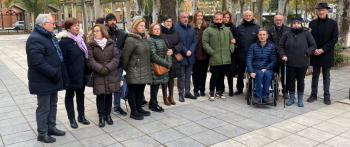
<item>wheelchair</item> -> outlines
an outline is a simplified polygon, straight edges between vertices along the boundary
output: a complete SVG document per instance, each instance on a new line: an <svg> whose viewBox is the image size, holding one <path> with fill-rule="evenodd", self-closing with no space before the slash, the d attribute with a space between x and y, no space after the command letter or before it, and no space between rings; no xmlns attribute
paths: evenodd
<svg viewBox="0 0 350 147"><path fill-rule="evenodd" d="M273 75L272 79L270 83L270 93L269 97L272 102L272 104L268 104L264 103L256 104L257 105L266 105L277 106L277 102L279 95L279 78L278 73L274 72ZM250 74L247 71L246 74L246 93L245 97L247 101L248 106L249 105L253 105L253 99L255 99L255 79L251 78Z"/></svg>

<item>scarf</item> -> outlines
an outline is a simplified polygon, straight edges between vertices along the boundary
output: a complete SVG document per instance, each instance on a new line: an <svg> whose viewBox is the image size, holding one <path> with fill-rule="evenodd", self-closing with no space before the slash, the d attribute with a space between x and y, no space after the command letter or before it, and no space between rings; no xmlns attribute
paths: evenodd
<svg viewBox="0 0 350 147"><path fill-rule="evenodd" d="M165 23L161 23L161 25L169 30L171 29L171 27L167 27L163 24Z"/></svg>
<svg viewBox="0 0 350 147"><path fill-rule="evenodd" d="M200 30L202 23L202 22L197 22L197 26Z"/></svg>
<svg viewBox="0 0 350 147"><path fill-rule="evenodd" d="M81 33L78 33L77 36L73 35L72 33L68 32L68 35L76 42L77 42L78 45L80 49L84 52L86 60L88 57L88 51L84 41L83 37Z"/></svg>
<svg viewBox="0 0 350 147"><path fill-rule="evenodd" d="M292 27L291 30L292 33L295 34L299 34L299 33L303 32L304 28L303 27L295 28Z"/></svg>
<svg viewBox="0 0 350 147"><path fill-rule="evenodd" d="M101 40L97 40L95 37L94 39L101 48L103 50L104 50L107 42L107 40L108 39L104 38Z"/></svg>
<svg viewBox="0 0 350 147"><path fill-rule="evenodd" d="M63 62L63 58L61 50L59 46L59 44L57 38L56 38L54 33L48 31L44 28L41 26L37 24L36 23L34 31L38 32L38 33L42 34L42 35L50 38L54 46L55 47L61 62Z"/></svg>

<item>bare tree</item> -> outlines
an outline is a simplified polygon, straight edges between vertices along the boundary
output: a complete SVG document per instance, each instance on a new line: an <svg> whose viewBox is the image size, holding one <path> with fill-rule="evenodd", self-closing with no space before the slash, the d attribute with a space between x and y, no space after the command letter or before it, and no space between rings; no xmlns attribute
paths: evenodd
<svg viewBox="0 0 350 147"><path fill-rule="evenodd" d="M177 24L179 17L179 9L180 5L179 0L176 0L176 16L174 20L176 23Z"/></svg>
<svg viewBox="0 0 350 147"><path fill-rule="evenodd" d="M233 18L234 22L237 22L236 18L237 20L237 16L236 14L237 4L238 0L229 0L229 10L232 14L233 16L232 20Z"/></svg>
<svg viewBox="0 0 350 147"><path fill-rule="evenodd" d="M44 0L45 8L45 13L48 14L49 12L49 7L48 9L49 1L48 0Z"/></svg>
<svg viewBox="0 0 350 147"><path fill-rule="evenodd" d="M158 9L157 0L152 0L153 9L152 16L152 22L154 23L158 23Z"/></svg>
<svg viewBox="0 0 350 147"><path fill-rule="evenodd" d="M338 0L338 13L337 17L339 32L339 36L340 40L339 41L343 46L347 46L347 43L349 31L350 15L350 1L346 0Z"/></svg>
<svg viewBox="0 0 350 147"><path fill-rule="evenodd" d="M85 10L86 9L85 6L85 0L81 0L82 18L83 16L82 21L83 19L83 25L84 35L87 35L88 31L87 24L88 23L87 18L87 14Z"/></svg>
<svg viewBox="0 0 350 147"><path fill-rule="evenodd" d="M144 9L145 3L143 0L139 1L141 0L134 0L135 10L135 15L140 16L141 14L141 16L145 15Z"/></svg>
<svg viewBox="0 0 350 147"><path fill-rule="evenodd" d="M227 10L227 0L222 0L222 11Z"/></svg>
<svg viewBox="0 0 350 147"><path fill-rule="evenodd" d="M258 0L257 3L257 12L260 13L260 14L262 17L263 9L264 0Z"/></svg>
<svg viewBox="0 0 350 147"><path fill-rule="evenodd" d="M193 17L196 11L197 11L198 5L198 0L192 0L192 13Z"/></svg>
<svg viewBox="0 0 350 147"><path fill-rule="evenodd" d="M162 12L162 16L163 16L167 14L171 16L174 24L176 24L178 19L176 16L177 16L176 8L175 10L176 5L175 1L171 0L167 1L163 0L160 0L160 4L161 4L160 8Z"/></svg>
<svg viewBox="0 0 350 147"><path fill-rule="evenodd" d="M243 15L244 11L244 8L245 0L240 0L240 4L241 10L240 8L241 13L239 14Z"/></svg>
<svg viewBox="0 0 350 147"><path fill-rule="evenodd" d="M286 20L288 16L288 12L289 0L279 0L278 9L278 13L283 14L283 15ZM287 21L284 22L287 23Z"/></svg>

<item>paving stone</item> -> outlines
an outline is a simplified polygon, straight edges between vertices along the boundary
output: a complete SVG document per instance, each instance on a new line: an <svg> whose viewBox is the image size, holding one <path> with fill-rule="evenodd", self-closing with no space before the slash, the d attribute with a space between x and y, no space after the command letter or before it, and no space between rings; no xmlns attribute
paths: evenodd
<svg viewBox="0 0 350 147"><path fill-rule="evenodd" d="M189 136L193 139L207 146L212 145L216 143L221 142L227 139L228 139L228 138L222 135L211 130L207 130L209 131L202 132L191 136Z"/></svg>
<svg viewBox="0 0 350 147"><path fill-rule="evenodd" d="M196 121L196 123L201 125L207 128L211 129L226 125L228 124L228 123L222 120L218 119L214 117L208 117L210 118L206 118L201 120Z"/></svg>
<svg viewBox="0 0 350 147"><path fill-rule="evenodd" d="M308 128L306 129L301 131L297 133L296 134L303 137L313 140L320 142L323 142L330 139L331 138L335 137L335 135L322 131L312 128Z"/></svg>
<svg viewBox="0 0 350 147"><path fill-rule="evenodd" d="M251 118L251 119L262 123L268 125L272 125L277 123L283 121L283 119L273 116L265 114L261 114L263 115L258 115Z"/></svg>
<svg viewBox="0 0 350 147"><path fill-rule="evenodd" d="M185 113L179 114L180 116L186 119L193 121L195 121L210 117L210 115L194 110L190 111L188 111Z"/></svg>
<svg viewBox="0 0 350 147"><path fill-rule="evenodd" d="M101 128L105 131L108 132L114 132L122 129L131 128L132 126L127 123L123 120L113 120L113 125L110 125L106 124L105 127Z"/></svg>
<svg viewBox="0 0 350 147"><path fill-rule="evenodd" d="M155 122L152 122L144 124L137 126L135 127L137 128L141 131L147 134L151 134L152 133L161 131L169 128L169 127L165 125L158 121L153 121Z"/></svg>
<svg viewBox="0 0 350 147"><path fill-rule="evenodd" d="M114 144L106 146L104 147L124 147L122 144L118 143L114 143Z"/></svg>
<svg viewBox="0 0 350 147"><path fill-rule="evenodd" d="M71 132L67 132L66 130L66 135L62 136L54 136L55 139L56 137L56 142L54 144L50 143L43 143L45 147L49 147L59 145L68 143L78 141L76 138L76 137L73 136Z"/></svg>
<svg viewBox="0 0 350 147"><path fill-rule="evenodd" d="M234 140L239 142L245 145L252 147L257 147L262 146L271 142L273 141L270 139L255 133L251 132L246 134L233 138Z"/></svg>
<svg viewBox="0 0 350 147"><path fill-rule="evenodd" d="M191 138L187 137L184 138L170 142L165 144L168 147L205 147L204 145L196 141Z"/></svg>
<svg viewBox="0 0 350 147"><path fill-rule="evenodd" d="M179 116L174 116L160 120L159 121L166 125L170 127L174 127L185 124L192 122L188 120Z"/></svg>
<svg viewBox="0 0 350 147"><path fill-rule="evenodd" d="M257 116L261 114L263 114L263 113L253 110L249 108L242 108L244 109L240 109L236 111L233 112L235 113L242 116L247 118L251 118L255 116Z"/></svg>
<svg viewBox="0 0 350 147"><path fill-rule="evenodd" d="M24 132L32 129L31 128L27 123L24 123L22 124L9 126L0 128L0 134L3 136L17 133Z"/></svg>
<svg viewBox="0 0 350 147"><path fill-rule="evenodd" d="M1 107L0 112L0 114L4 113L15 112L15 111L19 111L18 107L17 106L13 107L15 106L10 106L6 107Z"/></svg>
<svg viewBox="0 0 350 147"><path fill-rule="evenodd" d="M2 120L6 120L7 119L19 117L23 116L21 112L19 111L13 111L15 112L1 113L0 116L0 122Z"/></svg>
<svg viewBox="0 0 350 147"><path fill-rule="evenodd" d="M95 136L93 137L80 140L81 143L86 147L97 147L109 145L116 143L119 143L116 140L109 135L107 134L103 134L101 135Z"/></svg>
<svg viewBox="0 0 350 147"><path fill-rule="evenodd" d="M279 123L272 125L272 126L277 128L283 130L287 131L291 133L295 133L305 129L308 127L302 125L295 122L290 121L286 120L284 121L283 121Z"/></svg>
<svg viewBox="0 0 350 147"><path fill-rule="evenodd" d="M12 144L21 142L29 140L36 139L37 137L33 131L31 130L27 131L14 134L6 135L2 136L3 141L6 146Z"/></svg>
<svg viewBox="0 0 350 147"><path fill-rule="evenodd" d="M165 130L151 134L149 135L153 138L161 143L161 144L165 144L165 143L180 139L181 138L187 137L186 136L178 132L173 129L168 129L166 130Z"/></svg>
<svg viewBox="0 0 350 147"><path fill-rule="evenodd" d="M291 147L286 145L285 145L281 143L275 141L273 142L272 142L266 145L262 146L263 147Z"/></svg>
<svg viewBox="0 0 350 147"><path fill-rule="evenodd" d="M309 117L301 115L302 116L299 116L289 119L291 121L307 126L309 126L309 127L313 126L322 122L321 120L316 119Z"/></svg>
<svg viewBox="0 0 350 147"><path fill-rule="evenodd" d="M29 140L13 144L7 145L5 146L8 147L43 147L43 144L35 139L30 139L32 140Z"/></svg>
<svg viewBox="0 0 350 147"><path fill-rule="evenodd" d="M341 117L337 117L333 118L329 120L326 121L332 123L343 126L350 128L350 122L349 124L350 120L350 119L345 118Z"/></svg>
<svg viewBox="0 0 350 147"><path fill-rule="evenodd" d="M0 128L9 126L13 126L14 125L26 123L26 121L24 117L22 116L20 117L13 118L2 120L0 122Z"/></svg>
<svg viewBox="0 0 350 147"><path fill-rule="evenodd" d="M277 140L278 139L283 138L291 134L292 133L289 133L283 130L278 129L274 127L268 126L270 127L267 127L254 131L253 132L258 134L264 136L273 140Z"/></svg>
<svg viewBox="0 0 350 147"><path fill-rule="evenodd" d="M312 147L318 144L319 144L319 142L311 140L312 139L308 139L304 137L303 137L293 134L291 135L290 135L284 138L277 140L277 142L290 146L295 147L293 146L308 147Z"/></svg>
<svg viewBox="0 0 350 147"><path fill-rule="evenodd" d="M144 119L140 121L141 120L136 120L132 118L126 118L123 120L127 121L130 125L136 126L147 123L155 121L156 120L150 117L144 117Z"/></svg>
<svg viewBox="0 0 350 147"><path fill-rule="evenodd" d="M178 126L173 128L174 129L178 131L183 134L188 135L186 136L191 136L191 135L206 131L208 130L208 129L196 123L192 122L190 123Z"/></svg>
<svg viewBox="0 0 350 147"><path fill-rule="evenodd" d="M68 144L63 144L55 146L56 147L85 147L78 141L73 141L75 142L66 143Z"/></svg>
<svg viewBox="0 0 350 147"><path fill-rule="evenodd" d="M231 124L223 126L213 129L213 130L227 137L231 138L247 133L248 131L244 129Z"/></svg>
<svg viewBox="0 0 350 147"><path fill-rule="evenodd" d="M264 127L267 126L267 125L260 122L258 122L254 120L250 119L247 119L245 120L233 123L232 124L234 125L242 128L249 131L253 131Z"/></svg>
<svg viewBox="0 0 350 147"><path fill-rule="evenodd" d="M128 128L120 130L113 132L109 133L110 135L118 141L120 142L132 139L137 138L141 136L145 135L145 134L138 130L134 128Z"/></svg>
<svg viewBox="0 0 350 147"><path fill-rule="evenodd" d="M158 120L168 118L175 115L175 114L172 113L167 111L166 109L165 112L161 113L152 113L150 117L151 117L156 120Z"/></svg>
<svg viewBox="0 0 350 147"><path fill-rule="evenodd" d="M339 125L334 124L329 122L323 122L319 124L318 124L312 127L322 131L336 135L338 135L350 129L350 128Z"/></svg>
<svg viewBox="0 0 350 147"><path fill-rule="evenodd" d="M229 111L226 111L226 110L211 106L209 107L208 107L205 109L201 109L197 110L199 111L206 114L213 116L219 115L225 113Z"/></svg>
<svg viewBox="0 0 350 147"><path fill-rule="evenodd" d="M131 140L126 140L128 141L120 142L126 147L136 147L140 146L145 147L151 147L159 145L160 143L151 138L147 136L140 136L142 137L138 137Z"/></svg>
<svg viewBox="0 0 350 147"><path fill-rule="evenodd" d="M318 111L313 111L308 113L303 114L303 116L305 116L317 119L324 121L332 118L336 116L331 114Z"/></svg>
<svg viewBox="0 0 350 147"><path fill-rule="evenodd" d="M288 111L282 110L274 110L272 111L267 111L263 112L263 113L273 116L284 119L288 119L298 116L299 114Z"/></svg>
<svg viewBox="0 0 350 147"><path fill-rule="evenodd" d="M300 108L302 107L298 107L296 103L294 105L290 106L286 106L286 109L284 110L299 114L303 114L313 111L312 109L308 109L307 106ZM306 103L305 104L306 106Z"/></svg>
<svg viewBox="0 0 350 147"><path fill-rule="evenodd" d="M320 109L316 110L319 111L330 114L335 115L340 115L347 112L347 111L335 108L328 106L329 107L324 107Z"/></svg>
<svg viewBox="0 0 350 147"><path fill-rule="evenodd" d="M350 131L345 131L347 132L342 133L340 136L350 139Z"/></svg>
<svg viewBox="0 0 350 147"><path fill-rule="evenodd" d="M240 109L242 109L245 107L232 103L226 103L224 104L223 104L215 106L216 107L217 107L224 110L228 111L232 111L233 112Z"/></svg>
<svg viewBox="0 0 350 147"><path fill-rule="evenodd" d="M248 146L244 145L243 144L236 141L232 139L230 139L225 141L209 146L212 147L246 147Z"/></svg>
<svg viewBox="0 0 350 147"><path fill-rule="evenodd" d="M75 130L72 130L71 132L76 138L80 140L81 139L87 138L103 134L105 133L102 129L96 126L90 126L92 127L79 128Z"/></svg>
<svg viewBox="0 0 350 147"><path fill-rule="evenodd" d="M337 136L323 143L331 146L341 147L345 147L349 146L350 142L350 139L345 138L340 136Z"/></svg>
<svg viewBox="0 0 350 147"><path fill-rule="evenodd" d="M318 144L318 145L314 147L331 147L331 146L324 144Z"/></svg>
<svg viewBox="0 0 350 147"><path fill-rule="evenodd" d="M215 116L217 118L227 122L230 123L241 121L245 119L247 119L247 118L242 116L235 113L229 112Z"/></svg>

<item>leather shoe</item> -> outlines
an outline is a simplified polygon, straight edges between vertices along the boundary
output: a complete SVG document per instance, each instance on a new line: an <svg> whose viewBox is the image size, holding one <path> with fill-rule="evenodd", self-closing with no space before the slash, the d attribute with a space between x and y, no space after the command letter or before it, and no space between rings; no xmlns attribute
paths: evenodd
<svg viewBox="0 0 350 147"><path fill-rule="evenodd" d="M316 99L317 101L317 96L313 95L309 95L311 96L307 99L307 102L311 103L315 101Z"/></svg>
<svg viewBox="0 0 350 147"><path fill-rule="evenodd" d="M190 93L187 94L185 94L185 98L196 99L198 98Z"/></svg>
<svg viewBox="0 0 350 147"><path fill-rule="evenodd" d="M194 91L195 98L196 97L200 97L200 95L198 91Z"/></svg>
<svg viewBox="0 0 350 147"><path fill-rule="evenodd" d="M201 91L200 94L201 96L205 96L205 94L206 96L205 91Z"/></svg>
<svg viewBox="0 0 350 147"><path fill-rule="evenodd" d="M234 95L239 95L243 93L244 92L238 90L234 92Z"/></svg>
<svg viewBox="0 0 350 147"><path fill-rule="evenodd" d="M69 120L70 122L70 126L73 128L78 128L78 125L75 119L71 119Z"/></svg>
<svg viewBox="0 0 350 147"><path fill-rule="evenodd" d="M331 101L330 98L324 98L324 104L329 105L331 105Z"/></svg>
<svg viewBox="0 0 350 147"><path fill-rule="evenodd" d="M90 123L84 116L80 116L79 118L78 116L78 122L79 122L86 125L90 124Z"/></svg>
<svg viewBox="0 0 350 147"><path fill-rule="evenodd" d="M181 102L185 102L185 100L183 96L184 95L179 95L179 101Z"/></svg>
<svg viewBox="0 0 350 147"><path fill-rule="evenodd" d="M66 134L65 131L60 131L62 130L54 129L56 130L48 131L48 135L60 136L64 136Z"/></svg>
<svg viewBox="0 0 350 147"><path fill-rule="evenodd" d="M52 143L56 142L56 139L48 135L44 135L46 136L39 136L37 137L37 141L40 141L46 143Z"/></svg>
<svg viewBox="0 0 350 147"><path fill-rule="evenodd" d="M105 118L104 117L100 117L99 120L99 127L104 127L105 125Z"/></svg>
<svg viewBox="0 0 350 147"><path fill-rule="evenodd" d="M113 123L113 121L110 115L106 115L106 117L105 115L106 121L108 125L112 125Z"/></svg>

